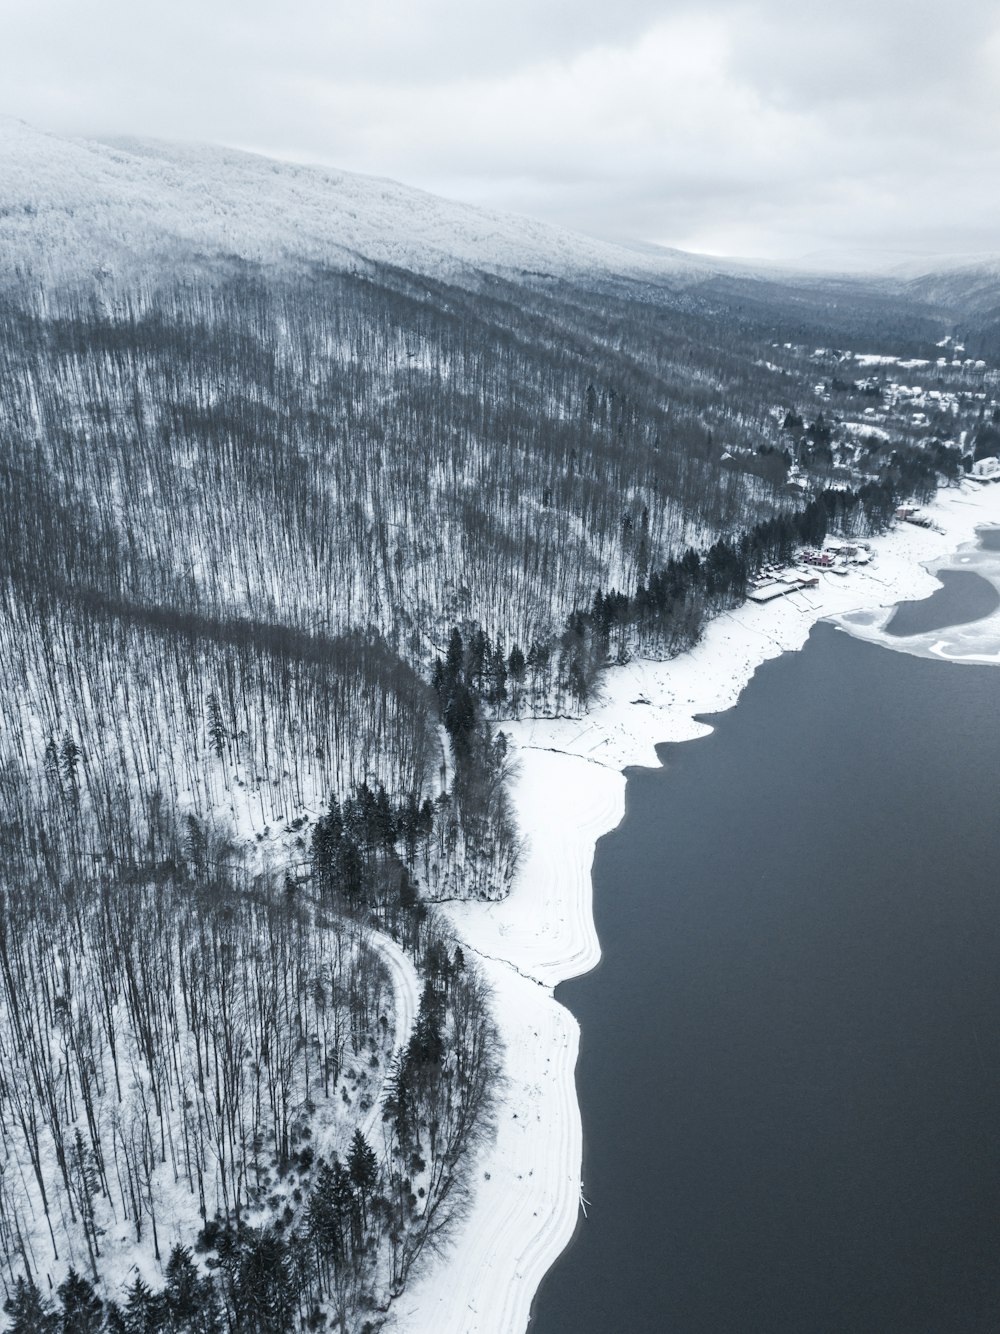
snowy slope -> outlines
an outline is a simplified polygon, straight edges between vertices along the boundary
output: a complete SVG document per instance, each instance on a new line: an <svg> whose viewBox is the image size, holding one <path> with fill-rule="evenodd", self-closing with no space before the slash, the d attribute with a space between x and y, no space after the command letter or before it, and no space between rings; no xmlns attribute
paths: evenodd
<svg viewBox="0 0 1000 1334"><path fill-rule="evenodd" d="M996 311L1000 304L1000 255L980 259L975 263L942 267L913 278L907 285L907 290L921 300L959 308L964 315Z"/></svg>
<svg viewBox="0 0 1000 1334"><path fill-rule="evenodd" d="M267 263L314 261L354 269L369 261L388 263L423 274L450 277L469 269L506 273L617 275L682 283L702 278L713 270L696 258L666 250L643 253L560 230L537 221L457 204L386 180L282 162L222 148L145 140L81 141L42 132L18 120L0 116L0 274L21 271L56 280L98 273L124 273L155 259L229 256Z"/></svg>

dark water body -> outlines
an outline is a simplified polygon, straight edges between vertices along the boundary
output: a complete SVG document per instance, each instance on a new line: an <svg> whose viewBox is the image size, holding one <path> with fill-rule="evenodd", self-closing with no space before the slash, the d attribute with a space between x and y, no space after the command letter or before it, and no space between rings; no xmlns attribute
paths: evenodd
<svg viewBox="0 0 1000 1334"><path fill-rule="evenodd" d="M1000 551L1000 529L981 529L977 531L978 542L981 548L990 551Z"/></svg>
<svg viewBox="0 0 1000 1334"><path fill-rule="evenodd" d="M924 599L900 603L884 631L893 636L911 636L957 625L964 625L990 615L1000 607L1000 593L987 579L971 571L940 570L936 577L942 582L942 586Z"/></svg>
<svg viewBox="0 0 1000 1334"><path fill-rule="evenodd" d="M1000 670L952 665L890 652L819 624L804 649L762 666L735 709L714 717L711 737L661 750L664 769L630 771L625 822L599 843L594 869L596 922L605 955L599 969L556 992L582 1023L577 1080L585 1131L584 1177L591 1214L539 1290L531 1334L997 1334L1000 1319Z"/></svg>

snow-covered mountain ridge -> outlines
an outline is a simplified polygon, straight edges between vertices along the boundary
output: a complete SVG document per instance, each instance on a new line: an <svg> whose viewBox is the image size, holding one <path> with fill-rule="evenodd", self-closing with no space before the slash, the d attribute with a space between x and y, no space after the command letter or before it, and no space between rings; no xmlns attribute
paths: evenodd
<svg viewBox="0 0 1000 1334"><path fill-rule="evenodd" d="M414 272L453 279L466 270L565 277L592 273L684 284L718 271L698 258L667 250L642 252L562 230L538 221L455 203L388 180L284 162L219 147L133 139L101 141L59 137L9 117L0 117L0 272L27 272L59 280L105 271L116 273L154 259L234 257L260 263L320 262L338 269L358 270L368 262L395 265Z"/></svg>

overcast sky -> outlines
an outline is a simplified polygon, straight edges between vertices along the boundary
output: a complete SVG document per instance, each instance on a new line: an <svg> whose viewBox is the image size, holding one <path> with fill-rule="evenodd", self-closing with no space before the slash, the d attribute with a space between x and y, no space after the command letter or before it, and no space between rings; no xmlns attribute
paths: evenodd
<svg viewBox="0 0 1000 1334"><path fill-rule="evenodd" d="M220 142L279 156L390 177L458 199L510 209L598 235L650 241L700 251L781 258L855 249L950 253L1000 251L1000 4L992 0L664 0L351 0L0 0L0 109L48 129L78 133L127 133Z"/></svg>

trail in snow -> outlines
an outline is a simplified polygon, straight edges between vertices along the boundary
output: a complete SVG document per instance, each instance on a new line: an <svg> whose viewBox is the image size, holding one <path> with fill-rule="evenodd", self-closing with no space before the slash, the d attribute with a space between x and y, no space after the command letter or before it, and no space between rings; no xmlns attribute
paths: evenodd
<svg viewBox="0 0 1000 1334"><path fill-rule="evenodd" d="M407 1046L412 1033L419 1005L420 985L414 964L397 942L383 932L372 930L369 936L369 943L380 954L388 969L394 996L394 1050ZM371 1144L376 1138L375 1133L382 1123L382 1102L389 1071L385 1071L378 1093L360 1126L365 1137Z"/></svg>
<svg viewBox="0 0 1000 1334"><path fill-rule="evenodd" d="M395 999L395 1047L405 1046L411 1036L419 1005L421 987L414 963L399 944L387 934L377 930L370 930L369 943L379 952L389 971Z"/></svg>
<svg viewBox="0 0 1000 1334"><path fill-rule="evenodd" d="M421 988L415 965L398 943L385 933L368 927L364 937L385 963L389 976L393 997L393 1038L391 1049L397 1051L408 1043L416 1020ZM390 1063L384 1066L378 1086L367 1091L371 1099L371 1105L358 1125L368 1143L385 1157L390 1148L382 1131L382 1104L391 1068ZM317 1138L315 1149L320 1156L326 1156L338 1148L338 1136L342 1131L338 1125L330 1125Z"/></svg>

